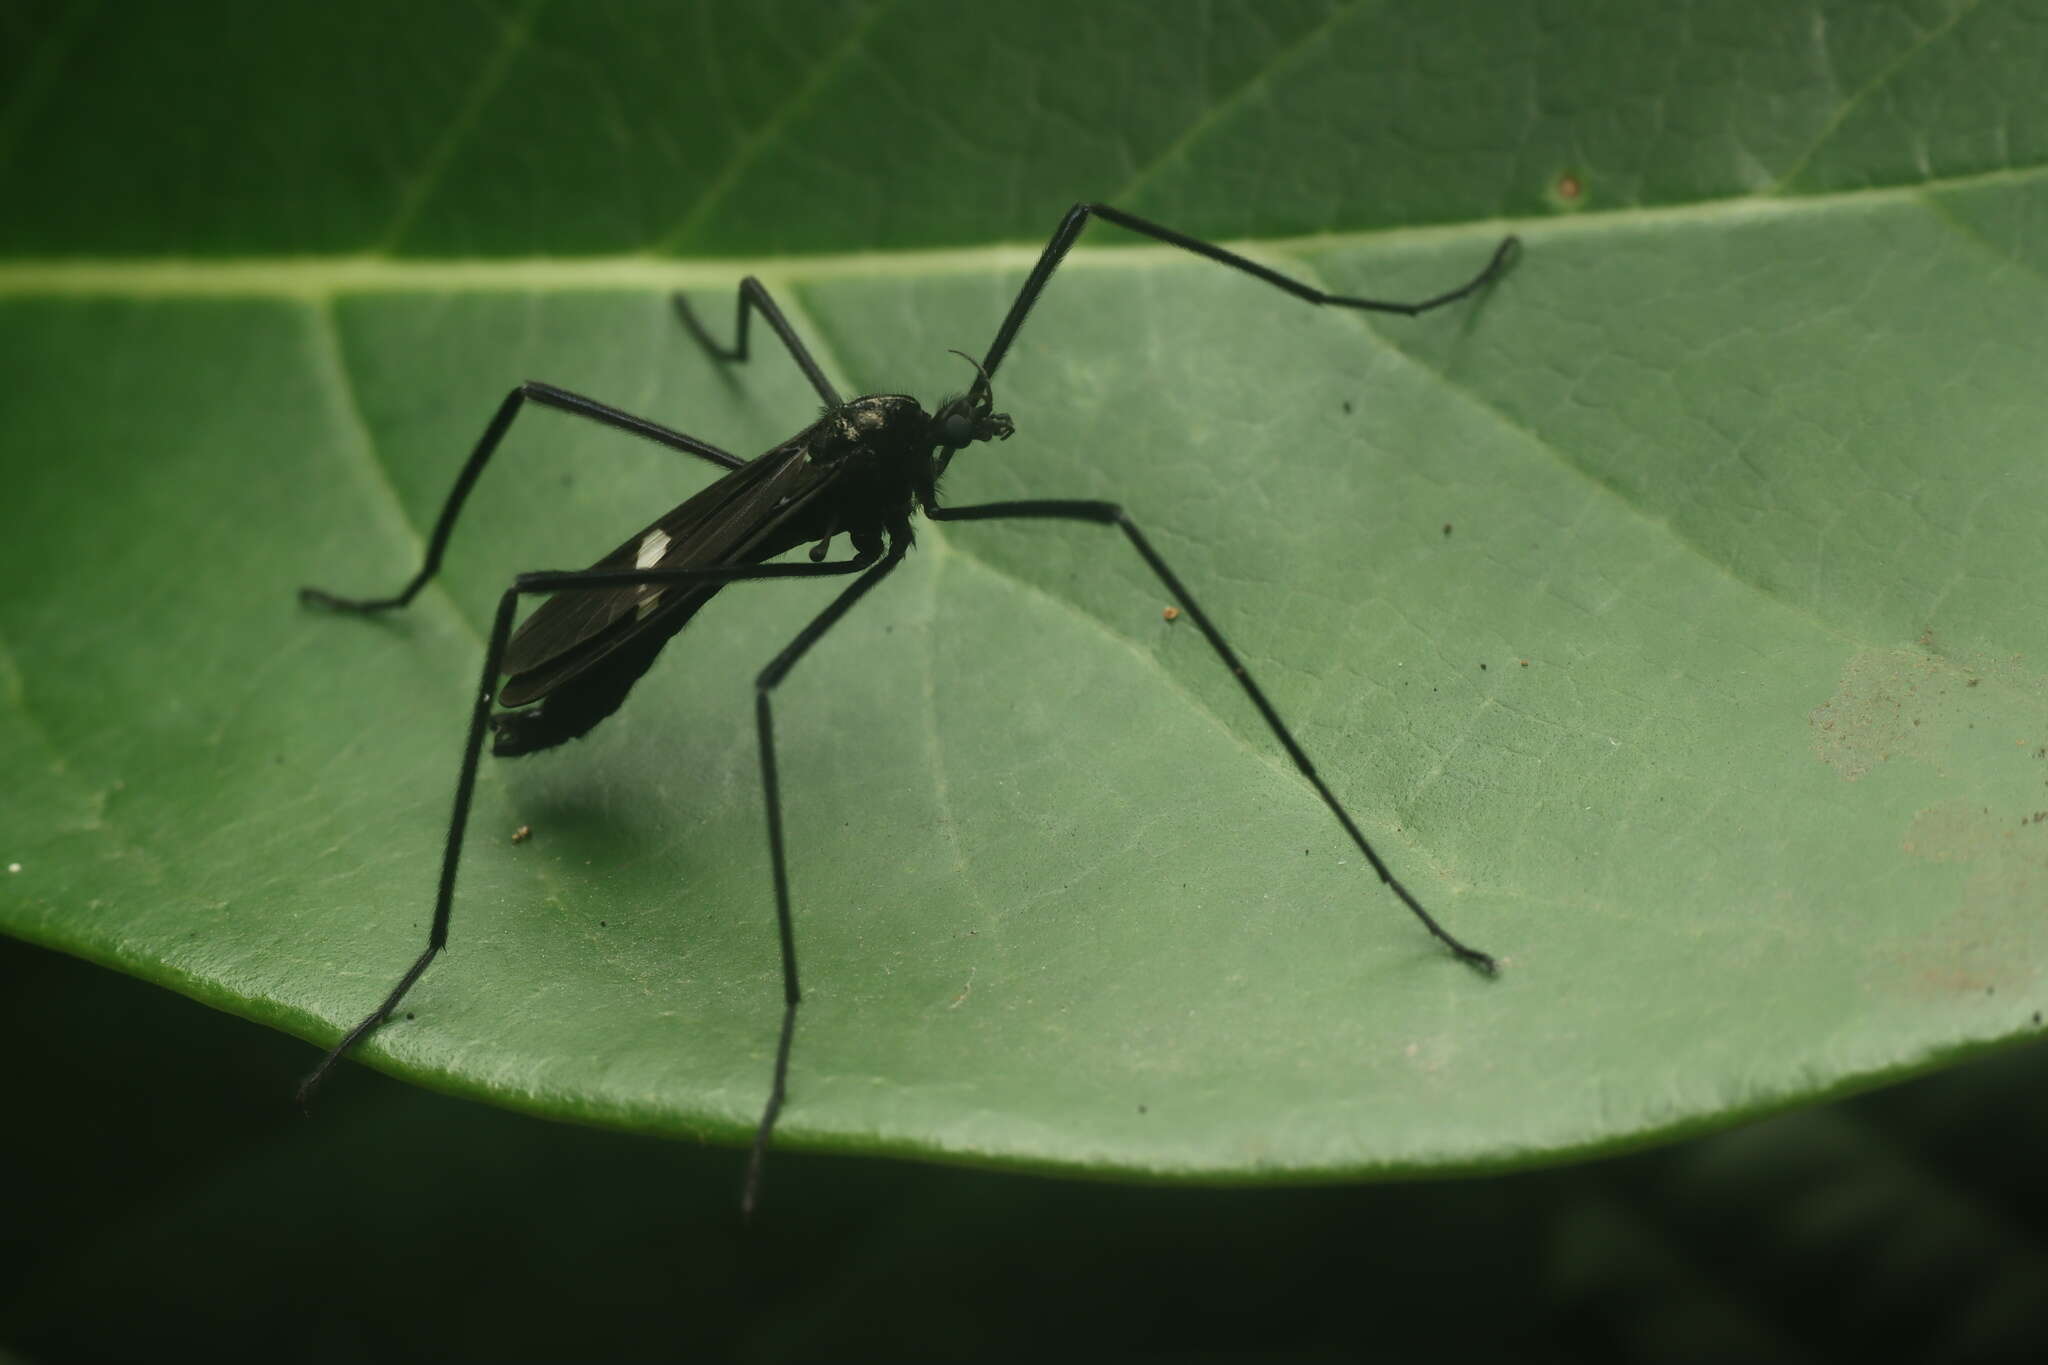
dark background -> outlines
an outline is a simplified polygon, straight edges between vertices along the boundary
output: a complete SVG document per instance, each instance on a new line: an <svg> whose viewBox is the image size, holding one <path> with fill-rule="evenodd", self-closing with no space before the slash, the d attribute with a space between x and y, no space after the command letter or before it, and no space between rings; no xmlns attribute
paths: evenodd
<svg viewBox="0 0 2048 1365"><path fill-rule="evenodd" d="M1889 1090L1630 1157L1504 1177L1372 1187L1249 1189L1136 1187L776 1152L759 1221L744 1231L735 1211L743 1154L547 1123L416 1090L351 1065L308 1119L289 1100L313 1048L158 989L48 952L0 939L0 981L10 1044L0 1341L34 1360L118 1360L190 1355L294 1360L840 1358L859 1348L899 1357L1032 1357L1088 1351L1172 1358L1630 1360L2024 1360L2048 1350L2048 1198L2037 1170L2048 1140L2047 1048L2014 1048Z"/></svg>

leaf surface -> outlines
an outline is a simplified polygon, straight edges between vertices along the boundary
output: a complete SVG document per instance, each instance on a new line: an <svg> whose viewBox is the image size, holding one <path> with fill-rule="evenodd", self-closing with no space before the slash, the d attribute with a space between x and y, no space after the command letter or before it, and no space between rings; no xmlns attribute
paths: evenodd
<svg viewBox="0 0 2048 1365"><path fill-rule="evenodd" d="M442 578L403 616L371 623L302 612L297 586L382 593L408 575L459 462L511 382L540 377L751 453L803 425L816 400L762 335L749 367L709 364L672 322L671 287L722 320L738 276L760 272L848 391L953 391L1066 203L1096 197L1216 239L1336 291L1419 298L1464 278L1511 229L1525 252L1484 296L1416 321L1317 311L1207 263L1095 228L1042 301L996 384L1019 436L960 457L948 499L1119 499L1211 610L1372 840L1428 906L1506 965L1488 984L1447 958L1373 880L1207 648L1117 536L1088 525L925 526L912 561L810 654L776 698L805 996L783 1142L1043 1167L1236 1180L1471 1169L1614 1147L1877 1081L2034 1028L2047 949L2042 396L2047 124L2031 84L2048 39L2038 7L1746 7L1682 30L1585 5L1547 29L1527 8L1469 4L1415 16L1356 6L1221 7L1173 25L1150 9L1040 8L947 25L925 6L875 6L773 27L738 6L671 23L634 7L432 9L418 26L281 8L222 27L226 48L167 63L168 14L31 16L0 115L0 194L39 207L0 226L5 459L0 737L7 929L324 1042L370 1009L423 943L459 743L492 602L514 571L583 565L703 483L706 468L555 412L524 415L471 503ZM362 1059L433 1086L563 1118L737 1141L762 1104L780 1001L748 681L827 599L829 588L757 584L724 593L591 741L483 772L450 947Z"/></svg>

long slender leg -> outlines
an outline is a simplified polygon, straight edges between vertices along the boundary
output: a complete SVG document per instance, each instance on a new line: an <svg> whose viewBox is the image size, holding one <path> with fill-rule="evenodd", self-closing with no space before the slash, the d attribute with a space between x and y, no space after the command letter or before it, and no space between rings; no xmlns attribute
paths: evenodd
<svg viewBox="0 0 2048 1365"><path fill-rule="evenodd" d="M674 308L681 322L712 357L723 361L744 362L749 358L749 322L751 312L759 310L827 407L839 407L842 400L767 290L756 277L748 276L739 285L736 318L735 342L731 348L720 347L699 320L683 294L673 295Z"/></svg>
<svg viewBox="0 0 2048 1365"><path fill-rule="evenodd" d="M809 648L859 600L900 562L909 542L908 535L891 534L889 548L882 560L851 584L790 643L757 677L757 722L785 993L785 1009L777 1047L770 1094L756 1132L742 1194L742 1212L749 1217L757 1201L764 1155L786 1094L787 1074L797 1010L801 998L788 884L770 695Z"/></svg>
<svg viewBox="0 0 2048 1365"><path fill-rule="evenodd" d="M398 594L378 599L347 599L310 586L299 590L302 602L341 611L367 613L406 606L437 571L465 500L521 408L528 400L589 419L699 457L730 470L740 467L746 461L709 443L566 390L533 380L520 384L505 397L465 463L440 512L420 570Z"/></svg>
<svg viewBox="0 0 2048 1365"><path fill-rule="evenodd" d="M1019 518L1081 520L1119 528L1173 597L1186 611L1247 694L1300 772L1311 784L1378 876L1430 931L1465 963L1489 976L1498 968L1493 956L1465 944L1444 928L1391 872L1319 774L1259 686L1216 626L1119 504L1077 500L1033 500L927 510L930 518L941 522Z"/></svg>
<svg viewBox="0 0 2048 1365"><path fill-rule="evenodd" d="M503 657L520 596L649 584L697 583L842 575L879 567L871 551L848 560L823 563L744 565L702 568L522 573L500 598L488 640L480 685L475 695L443 857L428 945L379 1007L348 1032L303 1080L297 1093L301 1105L308 1103L331 1069L365 1036L386 1020L446 943L458 866L485 733L488 728Z"/></svg>
<svg viewBox="0 0 2048 1365"><path fill-rule="evenodd" d="M1414 316L1467 296L1499 274L1519 242L1514 236L1504 238L1483 270L1458 287L1418 302L1396 302L1332 294L1292 278L1225 249L1107 205L1081 202L1070 209L1027 278L981 364L985 374L993 376L1043 289L1092 216L1100 218L1254 276L1310 303Z"/></svg>

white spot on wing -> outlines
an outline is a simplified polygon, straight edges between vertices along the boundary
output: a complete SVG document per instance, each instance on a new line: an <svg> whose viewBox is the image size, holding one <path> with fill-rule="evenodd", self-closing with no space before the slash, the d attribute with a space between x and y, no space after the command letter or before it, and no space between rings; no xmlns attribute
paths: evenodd
<svg viewBox="0 0 2048 1365"><path fill-rule="evenodd" d="M636 556L635 564L637 568L646 569L657 566L671 543L670 537L661 529L657 528L649 531L643 539Z"/></svg>
<svg viewBox="0 0 2048 1365"><path fill-rule="evenodd" d="M658 566L671 543L671 538L662 530L658 528L648 531L636 552L635 568L646 569ZM639 589L642 598L636 615L642 620L655 608L662 594L661 587L644 586Z"/></svg>

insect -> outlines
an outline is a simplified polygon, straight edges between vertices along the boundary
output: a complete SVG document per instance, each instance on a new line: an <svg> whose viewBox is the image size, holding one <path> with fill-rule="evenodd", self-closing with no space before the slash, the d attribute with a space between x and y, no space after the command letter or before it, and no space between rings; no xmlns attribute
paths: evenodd
<svg viewBox="0 0 2048 1365"><path fill-rule="evenodd" d="M1384 884L1458 959L1491 976L1495 959L1452 936L1390 871L1322 778L1216 625L1121 507L1111 502L1050 499L946 507L938 500L938 479L966 446L1011 438L1015 424L994 406L993 380L1036 301L1091 218L1098 218L1256 277L1310 303L1414 316L1469 296L1503 272L1518 243L1505 237L1480 272L1455 288L1415 303L1331 295L1225 249L1103 204L1081 203L1070 209L1043 250L979 362L967 390L928 412L913 397L883 393L842 399L760 281L747 276L738 287L734 343L721 347L679 294L673 301L680 321L711 356L725 363L749 359L749 321L758 312L823 401L824 415L755 459L744 461L713 444L551 385L526 381L510 391L474 446L439 514L420 568L403 590L389 597L356 600L305 587L302 602L351 614L403 608L435 574L469 493L522 408L531 401L651 440L719 466L726 472L584 571L520 573L498 600L462 755L427 946L384 999L330 1049L299 1087L305 1104L335 1064L393 1012L447 942L458 865L484 739L499 758L540 752L584 735L616 710L662 649L728 583L745 580L846 576L852 579L755 678L756 718L776 924L780 940L784 1009L768 1093L749 1158L741 1206L750 1213L758 1196L763 1157L786 1097L794 1027L801 998L773 727L773 693L809 649L900 564L912 543L915 512L934 522L1033 519L1091 522L1120 531L1236 679L1288 755ZM548 597L515 632L512 625L522 596ZM829 559L831 543L843 534L852 546L846 558ZM806 545L803 561L779 562L781 556Z"/></svg>

